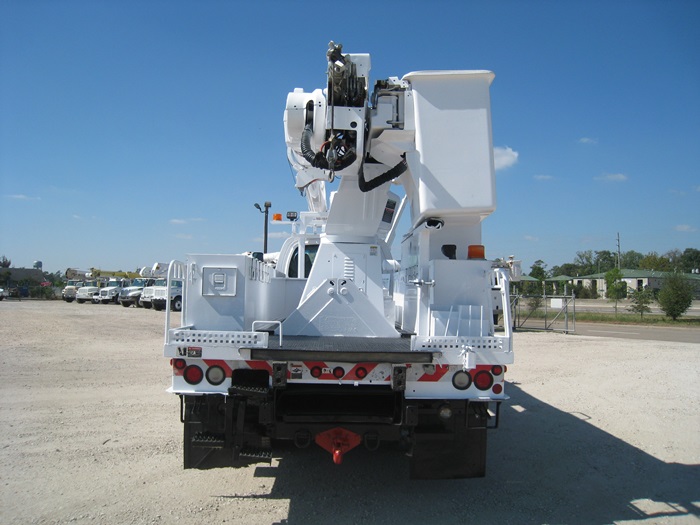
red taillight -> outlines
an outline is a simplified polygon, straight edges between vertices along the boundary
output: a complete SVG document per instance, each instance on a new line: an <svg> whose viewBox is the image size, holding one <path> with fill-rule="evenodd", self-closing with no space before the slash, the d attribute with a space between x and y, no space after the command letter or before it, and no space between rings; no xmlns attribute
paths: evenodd
<svg viewBox="0 0 700 525"><path fill-rule="evenodd" d="M185 380L188 384L194 385L198 384L203 380L204 374L202 370L199 366L195 365L189 365L185 370L183 376Z"/></svg>
<svg viewBox="0 0 700 525"><path fill-rule="evenodd" d="M503 388L502 384L498 383L493 386L492 391L495 394L501 394L503 390Z"/></svg>
<svg viewBox="0 0 700 525"><path fill-rule="evenodd" d="M364 379L367 375L367 371L364 367L360 367L356 369L355 373L358 379Z"/></svg>
<svg viewBox="0 0 700 525"><path fill-rule="evenodd" d="M493 384L493 376L487 371L483 370L479 372L474 376L474 383L477 389L482 390L486 390L490 389Z"/></svg>
<svg viewBox="0 0 700 525"><path fill-rule="evenodd" d="M344 369L341 367L337 367L333 369L333 376L338 379L341 379L343 376L344 378L345 373Z"/></svg>
<svg viewBox="0 0 700 525"><path fill-rule="evenodd" d="M311 376L315 378L319 378L322 374L322 370L321 367L315 366L311 368L310 372Z"/></svg>
<svg viewBox="0 0 700 525"><path fill-rule="evenodd" d="M178 370L182 370L185 368L186 364L185 360L181 359L175 359L173 362L173 366Z"/></svg>
<svg viewBox="0 0 700 525"><path fill-rule="evenodd" d="M499 365L496 365L492 367L491 371L494 376L500 376L503 372L503 367Z"/></svg>

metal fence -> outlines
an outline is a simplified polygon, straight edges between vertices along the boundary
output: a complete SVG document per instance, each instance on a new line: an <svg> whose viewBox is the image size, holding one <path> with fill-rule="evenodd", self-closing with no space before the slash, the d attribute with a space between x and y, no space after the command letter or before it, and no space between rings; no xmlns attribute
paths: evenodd
<svg viewBox="0 0 700 525"><path fill-rule="evenodd" d="M557 331L568 333L575 332L575 320L576 316L574 295L513 295L511 299L511 306L514 329Z"/></svg>

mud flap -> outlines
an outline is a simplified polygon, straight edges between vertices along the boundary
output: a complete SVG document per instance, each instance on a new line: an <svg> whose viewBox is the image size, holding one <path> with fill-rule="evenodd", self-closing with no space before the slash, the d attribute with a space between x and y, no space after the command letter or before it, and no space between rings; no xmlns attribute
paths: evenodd
<svg viewBox="0 0 700 525"><path fill-rule="evenodd" d="M487 432L486 428L470 428L457 433L415 433L412 454L410 461L410 479L453 479L481 477L485 476Z"/></svg>
<svg viewBox="0 0 700 525"><path fill-rule="evenodd" d="M244 428L246 420L246 401L237 399L211 396L207 398L199 398L183 400L181 417L183 424L183 468L188 469L204 469L230 467L242 467L250 464L270 461L271 455L269 440L258 435L246 435ZM257 446L248 446L249 441L255 442Z"/></svg>

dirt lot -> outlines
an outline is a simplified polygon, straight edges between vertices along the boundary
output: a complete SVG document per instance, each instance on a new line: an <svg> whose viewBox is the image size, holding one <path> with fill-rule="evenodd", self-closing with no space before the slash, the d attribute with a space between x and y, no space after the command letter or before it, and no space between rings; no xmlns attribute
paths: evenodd
<svg viewBox="0 0 700 525"><path fill-rule="evenodd" d="M284 449L270 466L196 472L181 469L181 429L178 398L165 392L171 370L162 355L163 312L108 305L8 300L0 302L0 524L56 523L155 524L240 523L244 524L371 523L394 524L511 523L515 524L700 523L700 344L647 342L556 334L518 333L515 338L517 362L508 371L510 401L504 409L500 428L491 433L486 479L430 482L408 480L408 464L398 451L386 449L373 453L355 448L338 467L321 448Z"/></svg>

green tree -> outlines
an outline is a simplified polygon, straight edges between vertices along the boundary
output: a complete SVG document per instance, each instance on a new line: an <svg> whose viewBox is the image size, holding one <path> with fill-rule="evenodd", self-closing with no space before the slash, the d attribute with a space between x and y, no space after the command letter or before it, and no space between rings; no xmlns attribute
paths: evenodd
<svg viewBox="0 0 700 525"><path fill-rule="evenodd" d="M561 275L566 275L574 277L581 275L580 269L576 264L572 263L566 263L559 266L553 266L550 271L551 277L555 277Z"/></svg>
<svg viewBox="0 0 700 525"><path fill-rule="evenodd" d="M657 298L662 311L674 320L676 320L688 310L692 303L693 293L693 285L679 273L675 272L665 277Z"/></svg>
<svg viewBox="0 0 700 525"><path fill-rule="evenodd" d="M640 314L640 319L643 319L644 313L650 313L651 311L650 305L654 300L654 295L651 289L645 288L647 289L633 290L630 294L631 305L627 307L629 311Z"/></svg>
<svg viewBox="0 0 700 525"><path fill-rule="evenodd" d="M603 273L607 272L612 269L617 267L617 256L613 253L608 250L603 250L601 251L596 251L594 259L597 271L599 273L603 272Z"/></svg>
<svg viewBox="0 0 700 525"><path fill-rule="evenodd" d="M532 282L528 283L527 291L531 294L538 294L542 292L542 283L547 276L546 267L547 265L541 260L537 260L531 267L530 276L541 282L537 283Z"/></svg>
<svg viewBox="0 0 700 525"><path fill-rule="evenodd" d="M623 276L621 270L614 268L605 273L606 289L606 297L612 301L614 301L615 313L617 315L618 301L623 298L624 298L626 294L627 284L622 279Z"/></svg>
<svg viewBox="0 0 700 525"><path fill-rule="evenodd" d="M11 267L11 260L7 259L3 254L0 258L0 268L7 268Z"/></svg>
<svg viewBox="0 0 700 525"><path fill-rule="evenodd" d="M621 260L620 264L621 268L630 269L638 269L640 262L644 256L642 253L632 250L621 253Z"/></svg>
<svg viewBox="0 0 700 525"><path fill-rule="evenodd" d="M666 271L672 271L671 261L667 257L663 256L659 256L657 252L650 252L641 259L639 265L639 269L647 270Z"/></svg>
<svg viewBox="0 0 700 525"><path fill-rule="evenodd" d="M696 270L700 269L700 250L692 248L686 248L683 252L680 258L680 265L681 271L687 273L691 273Z"/></svg>
<svg viewBox="0 0 700 525"><path fill-rule="evenodd" d="M580 271L582 275L589 275L597 272L597 267L594 258L592 250L583 251L577 252L574 260L574 264L579 267Z"/></svg>
<svg viewBox="0 0 700 525"><path fill-rule="evenodd" d="M669 260L670 266L673 271L682 271L681 266L681 260L682 254L679 249L675 249L667 252L662 256Z"/></svg>

